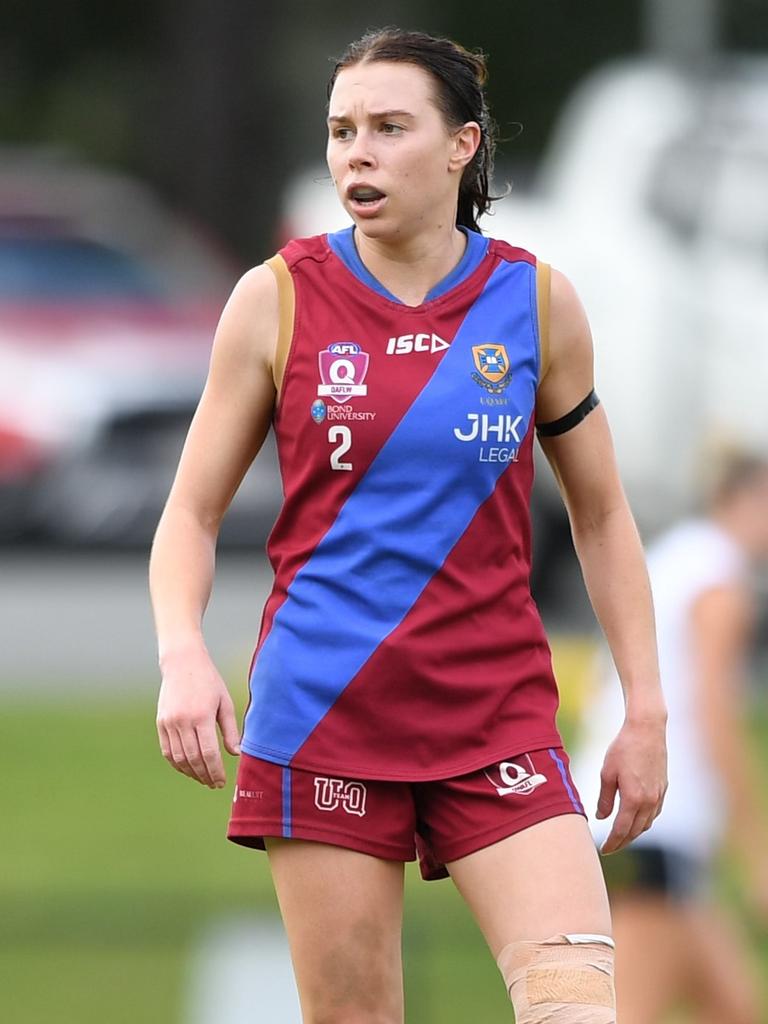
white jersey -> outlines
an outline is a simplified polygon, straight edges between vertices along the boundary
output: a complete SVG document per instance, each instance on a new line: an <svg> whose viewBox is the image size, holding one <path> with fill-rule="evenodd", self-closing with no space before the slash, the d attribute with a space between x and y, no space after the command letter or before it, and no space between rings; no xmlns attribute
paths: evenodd
<svg viewBox="0 0 768 1024"><path fill-rule="evenodd" d="M662 685L668 709L668 765L669 787L662 812L651 827L633 843L669 847L697 857L710 857L721 840L724 824L723 796L718 776L711 763L697 719L694 666L689 634L692 605L708 589L742 581L748 568L745 553L723 529L710 520L688 520L674 527L650 546L647 557L655 608ZM617 794L611 818L597 821L595 813L600 790L600 773L608 746L615 738L624 721L624 700L619 678L613 666L604 664L598 690L588 709L580 746L571 762L571 770L585 806L595 840L600 845L607 837L620 802Z"/></svg>

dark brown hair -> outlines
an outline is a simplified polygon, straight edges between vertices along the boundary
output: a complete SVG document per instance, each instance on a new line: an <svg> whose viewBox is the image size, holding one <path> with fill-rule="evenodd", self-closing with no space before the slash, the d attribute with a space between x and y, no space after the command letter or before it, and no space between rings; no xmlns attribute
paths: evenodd
<svg viewBox="0 0 768 1024"><path fill-rule="evenodd" d="M435 102L449 128L457 129L470 120L477 122L481 130L481 141L473 158L465 168L460 183L456 224L478 231L477 219L490 208L489 180L492 174L496 132L495 125L490 117L483 88L488 76L484 54L469 51L453 41L419 32L412 32L390 27L369 32L348 47L336 62L328 84L328 99L340 70L362 63L387 61L409 63L422 68L430 74L435 84Z"/></svg>

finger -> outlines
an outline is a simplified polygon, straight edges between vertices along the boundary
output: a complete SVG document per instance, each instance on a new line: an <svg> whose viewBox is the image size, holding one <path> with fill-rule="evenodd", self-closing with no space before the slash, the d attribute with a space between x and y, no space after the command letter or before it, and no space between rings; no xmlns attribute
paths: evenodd
<svg viewBox="0 0 768 1024"><path fill-rule="evenodd" d="M653 815L645 801L640 803L627 801L618 814L612 831L602 848L601 852L614 854L628 845L650 826L653 820Z"/></svg>
<svg viewBox="0 0 768 1024"><path fill-rule="evenodd" d="M211 784L216 788L220 788L226 783L226 776L218 743L215 727L212 722L208 725L196 727L196 737L200 753L207 777L211 780Z"/></svg>
<svg viewBox="0 0 768 1024"><path fill-rule="evenodd" d="M617 789L617 780L615 777L611 779L607 779L601 776L601 788L597 806L596 817L600 819L608 817L612 812L614 805Z"/></svg>
<svg viewBox="0 0 768 1024"><path fill-rule="evenodd" d="M609 835L601 848L601 853L607 854L616 852L625 846L628 841L628 837L636 818L637 812L637 805L626 798L622 797L617 815Z"/></svg>
<svg viewBox="0 0 768 1024"><path fill-rule="evenodd" d="M167 733L170 750L170 761L174 768L181 773L191 778L195 778L194 774L187 761L183 746L177 730L172 727L168 727Z"/></svg>
<svg viewBox="0 0 768 1024"><path fill-rule="evenodd" d="M192 772L192 777L209 788L214 788L214 784L208 773L206 765L201 752L195 727L189 727L183 731L179 730L178 735L183 748L187 763Z"/></svg>
<svg viewBox="0 0 768 1024"><path fill-rule="evenodd" d="M158 721L156 725L159 743L162 755L165 759L172 763L172 758L170 742L165 726Z"/></svg>
<svg viewBox="0 0 768 1024"><path fill-rule="evenodd" d="M638 813L632 826L628 834L627 841L627 845L633 841L644 832L649 829L654 819L653 812L648 813L646 809L646 814Z"/></svg>
<svg viewBox="0 0 768 1024"><path fill-rule="evenodd" d="M655 811L654 818L658 817L661 812L663 808L668 788L668 785L665 784L658 800L657 805Z"/></svg>
<svg viewBox="0 0 768 1024"><path fill-rule="evenodd" d="M217 720L224 744L225 748L230 754L237 755L241 753L240 744L240 732L237 723L234 707L231 699L227 698L220 703Z"/></svg>

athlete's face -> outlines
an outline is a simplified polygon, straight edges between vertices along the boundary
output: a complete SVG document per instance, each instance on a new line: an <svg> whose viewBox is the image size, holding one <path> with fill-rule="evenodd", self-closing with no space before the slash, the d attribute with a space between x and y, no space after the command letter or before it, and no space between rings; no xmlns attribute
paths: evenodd
<svg viewBox="0 0 768 1024"><path fill-rule="evenodd" d="M412 237L421 231L454 222L461 174L478 146L481 130L473 121L456 130L449 129L434 100L434 86L430 74L416 65L392 62L363 63L342 70L336 78L329 103L327 161L340 198L360 230L369 237L395 240Z"/></svg>

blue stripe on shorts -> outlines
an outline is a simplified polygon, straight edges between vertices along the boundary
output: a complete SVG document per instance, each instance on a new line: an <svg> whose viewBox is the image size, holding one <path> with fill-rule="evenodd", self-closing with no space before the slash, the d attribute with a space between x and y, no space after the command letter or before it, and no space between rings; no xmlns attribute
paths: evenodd
<svg viewBox="0 0 768 1024"><path fill-rule="evenodd" d="M291 769L285 766L282 771L282 786L283 833L283 837L288 838L292 837L291 796Z"/></svg>
<svg viewBox="0 0 768 1024"><path fill-rule="evenodd" d="M585 813L583 807L576 798L573 788L571 785L562 760L554 749L548 747L550 755L557 765L566 790L574 808L580 813Z"/></svg>

